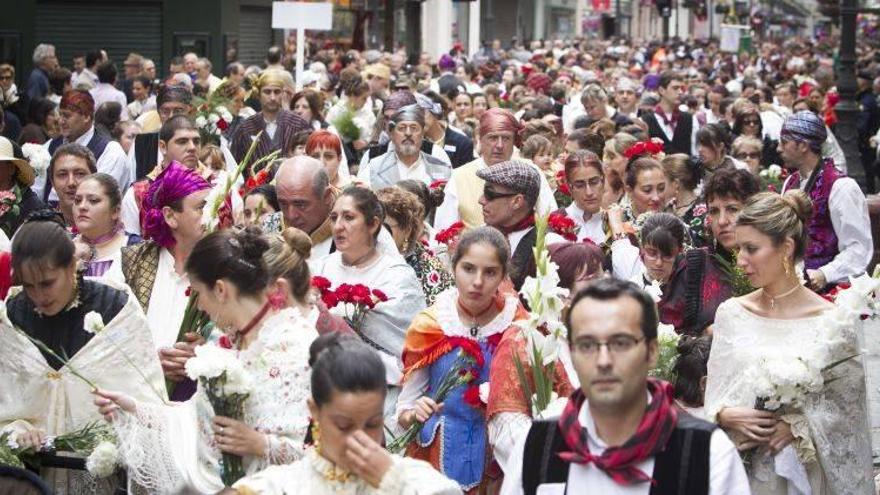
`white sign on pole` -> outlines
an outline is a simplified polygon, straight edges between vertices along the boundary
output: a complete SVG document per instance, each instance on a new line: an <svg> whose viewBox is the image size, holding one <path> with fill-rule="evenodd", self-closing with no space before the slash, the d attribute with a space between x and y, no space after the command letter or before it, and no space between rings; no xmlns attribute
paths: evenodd
<svg viewBox="0 0 880 495"><path fill-rule="evenodd" d="M296 83L298 91L302 89L302 81L304 69L304 55L305 39L304 30L330 30L332 26L332 3L284 2L273 2L272 29L295 29L297 33L296 62Z"/></svg>
<svg viewBox="0 0 880 495"><path fill-rule="evenodd" d="M741 36L749 31L749 26L726 24L721 24L720 48L722 52L737 53L739 50Z"/></svg>

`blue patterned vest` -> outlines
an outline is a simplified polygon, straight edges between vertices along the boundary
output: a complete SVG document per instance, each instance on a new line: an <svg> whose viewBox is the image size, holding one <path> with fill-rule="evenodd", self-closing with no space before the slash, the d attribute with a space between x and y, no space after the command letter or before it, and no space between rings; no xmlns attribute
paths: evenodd
<svg viewBox="0 0 880 495"><path fill-rule="evenodd" d="M439 440L440 460L443 474L459 483L462 489L466 491L478 485L482 481L487 459L487 427L484 411L473 407L464 401L464 394L468 387L462 385L452 390L447 397L441 412L430 417L421 431L417 441L421 447L427 447ZM460 353L459 348L454 347L452 351L445 354L432 364L429 369L429 387L426 394L430 395L439 387L445 376L453 366ZM486 340L480 340L480 346L485 358L484 365L479 371L479 379L472 384L478 385L487 382L494 350Z"/></svg>

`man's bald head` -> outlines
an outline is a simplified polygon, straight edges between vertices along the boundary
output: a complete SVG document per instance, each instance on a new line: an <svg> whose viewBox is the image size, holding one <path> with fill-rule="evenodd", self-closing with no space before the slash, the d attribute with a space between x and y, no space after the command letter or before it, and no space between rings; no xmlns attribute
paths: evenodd
<svg viewBox="0 0 880 495"><path fill-rule="evenodd" d="M332 207L332 195L329 183L329 177L322 162L309 156L298 156L285 160L280 166L275 177L278 200L286 225L297 228L311 234L325 221Z"/></svg>

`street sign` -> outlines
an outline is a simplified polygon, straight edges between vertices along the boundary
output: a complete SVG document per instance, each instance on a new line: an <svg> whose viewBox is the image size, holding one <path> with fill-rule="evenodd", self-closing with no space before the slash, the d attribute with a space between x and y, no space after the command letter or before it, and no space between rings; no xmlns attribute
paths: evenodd
<svg viewBox="0 0 880 495"><path fill-rule="evenodd" d="M297 91L301 90L304 68L305 30L328 30L332 29L333 9L332 3L326 2L319 3L303 2L277 2L273 3L272 18L272 29L295 29L297 38L296 55L296 81Z"/></svg>

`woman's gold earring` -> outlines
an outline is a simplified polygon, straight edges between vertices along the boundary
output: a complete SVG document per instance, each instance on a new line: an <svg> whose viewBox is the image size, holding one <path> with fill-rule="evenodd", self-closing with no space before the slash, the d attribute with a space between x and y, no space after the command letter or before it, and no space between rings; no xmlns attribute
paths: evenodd
<svg viewBox="0 0 880 495"><path fill-rule="evenodd" d="M315 420L313 420L311 428L312 438L313 443L314 447L319 454L321 450L320 441L320 428L319 423Z"/></svg>
<svg viewBox="0 0 880 495"><path fill-rule="evenodd" d="M783 263L784 270L787 277L789 277L792 275L792 271L793 271L790 265L788 258L784 258Z"/></svg>

